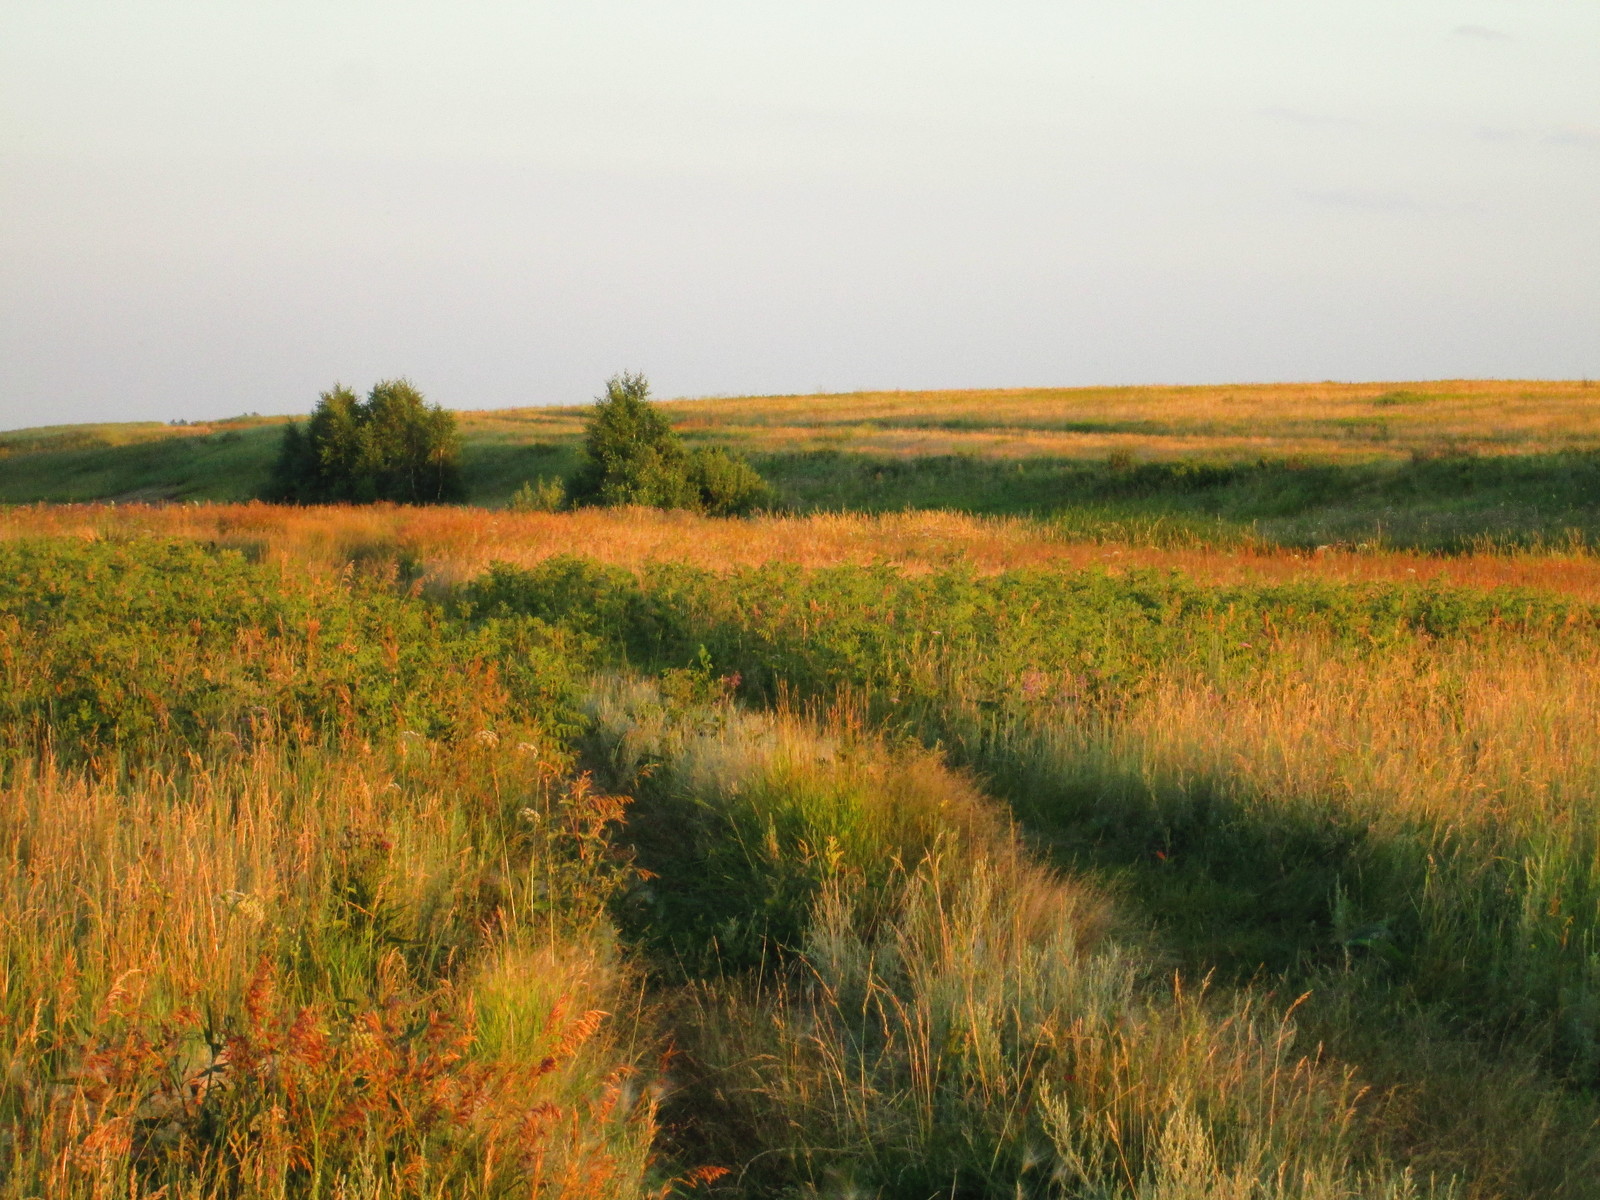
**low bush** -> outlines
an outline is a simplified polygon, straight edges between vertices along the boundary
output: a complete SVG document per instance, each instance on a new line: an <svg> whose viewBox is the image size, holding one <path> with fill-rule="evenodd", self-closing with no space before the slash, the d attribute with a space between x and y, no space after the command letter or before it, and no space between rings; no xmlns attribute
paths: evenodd
<svg viewBox="0 0 1600 1200"><path fill-rule="evenodd" d="M512 496L508 506L514 512L557 512L564 506L566 499L566 487L559 478L548 479L542 476L536 481L525 481Z"/></svg>
<svg viewBox="0 0 1600 1200"><path fill-rule="evenodd" d="M117 543L15 542L0 547L0 760L45 746L70 761L121 755L143 760L282 738L303 744L370 738L408 729L419 736L459 739L504 725L538 726L556 740L571 734L579 718L574 704L582 643L541 623L515 619L465 627L424 601L397 595L377 581L299 579L233 551L151 540Z"/></svg>

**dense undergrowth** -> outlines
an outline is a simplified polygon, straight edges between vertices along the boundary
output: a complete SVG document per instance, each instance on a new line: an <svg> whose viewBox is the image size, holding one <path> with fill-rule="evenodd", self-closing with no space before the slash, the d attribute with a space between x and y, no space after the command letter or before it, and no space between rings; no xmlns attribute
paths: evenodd
<svg viewBox="0 0 1600 1200"><path fill-rule="evenodd" d="M1302 1014L1334 1054L1362 1063L1372 1080L1425 1091L1529 1072L1515 1093L1535 1109L1567 1110L1578 1131L1594 1120L1600 891L1591 797L1600 773L1590 734L1596 710L1594 613L1551 597L1414 588L1297 586L1202 590L1177 577L1039 574L909 576L890 570L699 572L669 566L638 576L573 560L492 573L470 591L481 612L531 612L599 638L621 664L649 668L697 662L704 674L734 676L751 700L848 699L876 726L933 745L978 771L1061 863L1101 883L1131 912L1142 913L1189 979L1312 991Z"/></svg>
<svg viewBox="0 0 1600 1200"><path fill-rule="evenodd" d="M458 593L420 582L415 564L373 551L334 575L165 539L0 544L0 851L7 861L0 890L0 1196L641 1196L694 1189L753 1196L1252 1198L1595 1196L1600 1178L1600 886L1593 821L1600 644L1591 607L1546 595L1378 585L1201 586L1167 574L662 568L636 573L575 559L492 572Z"/></svg>
<svg viewBox="0 0 1600 1200"><path fill-rule="evenodd" d="M153 543L8 545L0 553L0 643L4 688L0 1000L0 1194L12 1196L636 1196L650 1188L654 1101L639 1072L661 1047L629 1026L638 991L618 953L604 909L627 875L607 836L621 808L574 771L568 742L579 716L574 670L559 637L526 620L467 628L371 582L298 580L230 553Z"/></svg>

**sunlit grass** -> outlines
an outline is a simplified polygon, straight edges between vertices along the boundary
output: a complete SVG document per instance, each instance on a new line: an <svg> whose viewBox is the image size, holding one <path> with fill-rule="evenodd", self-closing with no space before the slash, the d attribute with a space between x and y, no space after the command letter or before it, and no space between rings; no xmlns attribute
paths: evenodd
<svg viewBox="0 0 1600 1200"><path fill-rule="evenodd" d="M1193 525L1155 521L1138 528L1061 528L1051 523L936 512L860 516L844 514L723 520L640 509L539 513L385 506L296 508L262 505L125 505L23 506L0 510L0 538L55 537L102 539L153 536L193 540L324 573L399 570L411 580L453 585L467 581L496 561L528 566L562 554L582 553L599 561L630 567L675 561L717 570L783 562L807 568L888 563L916 573L962 565L981 573L1036 567L1176 570L1205 583L1283 582L1302 578L1338 582L1418 582L1481 588L1512 587L1553 591L1588 602L1600 601L1600 559L1580 541L1537 548L1485 546L1472 554L1434 555L1370 546L1333 546L1308 550L1278 547L1248 538L1225 537L1215 546Z"/></svg>
<svg viewBox="0 0 1600 1200"><path fill-rule="evenodd" d="M502 754L408 743L391 751L310 756L269 746L204 769L147 769L106 777L42 763L13 770L0 805L0 924L7 930L0 986L0 1058L8 1067L0 1104L0 1195L117 1196L152 1193L165 1184L177 1195L495 1195L530 1186L573 1197L638 1195L654 1121L634 1073L648 1046L627 1044L631 985L601 921L602 892L584 896L556 841L541 850L525 842L501 815L518 806L556 830L586 820L535 765Z"/></svg>
<svg viewBox="0 0 1600 1200"><path fill-rule="evenodd" d="M1298 553L1180 523L1146 535L939 513L709 521L680 514L114 505L5 510L0 679L16 719L4 731L0 830L0 1195L130 1196L641 1196L696 1183L736 1195L1219 1197L1586 1196L1598 1194L1600 863L1596 558L1580 544L1440 557L1357 547ZM536 569L468 587L495 560ZM518 606L572 627L554 631L517 616Z"/></svg>
<svg viewBox="0 0 1600 1200"><path fill-rule="evenodd" d="M1268 461L1356 468L1392 466L1443 456L1538 456L1590 451L1600 445L1600 412L1587 382L1473 380L1358 384L1221 385L1188 387L1057 388L740 397L670 401L664 410L690 442L723 445L756 456L794 462L822 450L852 459L908 463L957 456L988 463L1037 462L1081 467L1107 461L1245 464ZM148 422L42 427L0 434L0 501L169 500L244 501L264 488L284 418L240 418L181 426ZM461 412L465 479L474 502L503 506L523 482L572 471L588 397L574 396L563 406Z"/></svg>

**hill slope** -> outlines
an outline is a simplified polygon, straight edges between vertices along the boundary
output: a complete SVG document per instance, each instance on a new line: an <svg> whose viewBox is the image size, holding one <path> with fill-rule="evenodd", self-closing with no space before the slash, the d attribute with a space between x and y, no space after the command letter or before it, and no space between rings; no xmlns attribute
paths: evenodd
<svg viewBox="0 0 1600 1200"><path fill-rule="evenodd" d="M1380 537L1446 549L1476 538L1549 539L1600 530L1600 391L1585 382L1451 381L1426 383L1270 385L868 393L682 400L666 405L674 423L689 440L727 445L750 456L775 484L785 505L796 510L940 508L1054 518L1076 526L1139 531L1159 522L1169 536L1201 524L1210 538L1223 529L1294 542L1353 541ZM284 419L251 417L183 427L150 423L38 428L0 435L0 502L246 500L261 492ZM472 503L498 507L526 480L568 476L575 466L583 407L463 412L464 469Z"/></svg>

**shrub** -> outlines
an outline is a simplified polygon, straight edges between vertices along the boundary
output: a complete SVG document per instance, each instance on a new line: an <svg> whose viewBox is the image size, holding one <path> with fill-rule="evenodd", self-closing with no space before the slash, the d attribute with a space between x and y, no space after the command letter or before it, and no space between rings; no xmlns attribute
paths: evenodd
<svg viewBox="0 0 1600 1200"><path fill-rule="evenodd" d="M560 478L547 478L541 475L537 481L525 481L512 496L508 507L514 512L555 512L562 508L566 500L566 488Z"/></svg>
<svg viewBox="0 0 1600 1200"><path fill-rule="evenodd" d="M66 541L0 544L0 766L48 744L57 757L75 762L117 753L131 760L177 758L225 745L250 746L270 737L305 744L392 736L403 729L448 742L482 729L533 726L557 737L573 733L579 721L573 691L587 651L568 636L512 616L467 628L436 608L370 584L299 578L231 552L156 541L76 544Z"/></svg>
<svg viewBox="0 0 1600 1200"><path fill-rule="evenodd" d="M634 505L695 511L721 516L746 514L770 499L770 489L750 466L719 448L689 453L661 411L648 401L648 382L639 374L623 373L607 381L605 395L598 398L586 426L583 463L571 486L571 497L576 504L605 506Z"/></svg>
<svg viewBox="0 0 1600 1200"><path fill-rule="evenodd" d="M746 515L757 509L771 506L774 498L770 485L746 462L718 448L696 450L690 457L688 464L688 477L699 492L703 509L709 514L723 516Z"/></svg>
<svg viewBox="0 0 1600 1200"><path fill-rule="evenodd" d="M426 402L420 392L405 379L376 383L363 403L349 388L338 385L323 394L304 431L294 422L287 427L266 498L291 503L373 502L440 503L463 497L459 468L459 436L454 415Z"/></svg>

